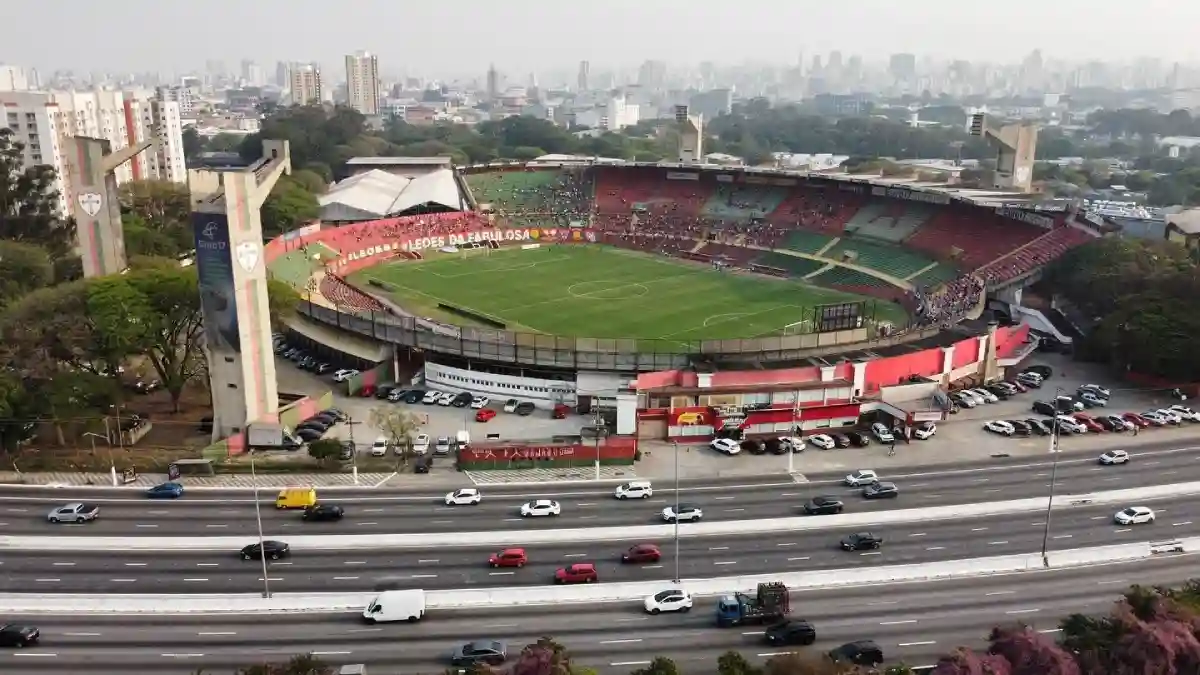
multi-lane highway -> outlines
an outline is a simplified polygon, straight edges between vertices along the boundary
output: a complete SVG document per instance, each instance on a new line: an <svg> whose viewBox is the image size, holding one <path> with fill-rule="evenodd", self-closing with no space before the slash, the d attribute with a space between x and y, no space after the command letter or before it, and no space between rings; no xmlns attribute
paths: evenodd
<svg viewBox="0 0 1200 675"><path fill-rule="evenodd" d="M660 510L677 500L671 481L655 481L655 494L647 500L617 501L610 486L567 485L536 490L529 487L483 487L484 502L476 506L445 506L444 493L415 495L364 491L330 491L319 495L320 500L344 506L347 516L342 522L305 523L295 511L277 512L273 507L273 493L264 492L261 501L264 531L272 537L285 539L290 534L358 534L616 526L661 523ZM883 475L884 480L895 480L902 490L900 499L869 502L857 497L857 491L839 486L840 476L813 474L806 483L784 482L777 478L682 485L679 500L702 507L707 520L744 520L793 516L810 497L829 494L846 498L848 513L920 506L941 506L1042 496L1048 493L1052 463L1048 458L988 466L948 467ZM256 535L254 499L244 493L193 491L176 500L148 500L136 491L92 489L18 489L0 493L0 535L52 534L165 537ZM1095 454L1064 456L1057 467L1056 489L1060 495L1200 480L1200 466L1193 448L1163 448L1136 452L1130 465L1098 467ZM101 518L87 525L53 525L45 522L48 511L69 501L87 501L101 506ZM562 505L561 517L524 519L519 516L520 504L536 498L557 499Z"/></svg>
<svg viewBox="0 0 1200 675"><path fill-rule="evenodd" d="M269 563L268 580L275 592L338 591L354 592L393 588L441 589L474 586L550 585L557 568L582 561L597 564L601 583L674 579L675 566L673 540L590 542L526 547L530 562L523 569L491 569L487 557L497 549L451 547L430 549L315 551L294 550L291 558ZM680 538L678 567L682 579L928 562L1034 552L1040 549L1045 530L1044 512L1027 512L993 517L897 524L869 529L884 537L885 545L879 551L847 552L837 548L842 536L864 528L775 533L765 532L733 537ZM0 565L0 592L88 593L252 593L262 589L263 577L260 563L240 560L235 551L217 552L78 553L11 550ZM1200 536L1200 497L1148 503L1158 514L1156 523L1121 527L1113 523L1114 506L1077 507L1053 512L1048 546L1055 550ZM658 543L664 558L656 564L621 564L620 555L636 543Z"/></svg>
<svg viewBox="0 0 1200 675"><path fill-rule="evenodd" d="M472 639L506 640L511 654L544 635L554 636L571 651L573 662L613 674L627 673L659 655L671 656L687 672L714 669L718 655L733 649L758 662L784 650L763 645L760 628L714 628L712 599L701 599L690 614L645 616L634 603L604 605L433 612L420 624L363 625L354 614L208 617L107 617L61 616L8 617L18 623L31 623L42 628L43 644L33 649L0 651L0 671L52 675L127 675L131 673L184 674L202 667L208 672L231 672L246 665L311 652L333 664L366 662L372 669L410 674L443 672L450 649ZM1184 555L1140 563L1093 568L1085 576L1077 570L1009 575L959 581L853 588L793 594L793 616L810 620L818 630L818 643L803 650L821 651L854 639L875 639L889 658L917 665L933 664L938 656L960 645L977 647L993 625L1018 621L1052 634L1061 618L1072 612L1097 613L1106 611L1117 596L1131 584L1179 584L1194 575L1194 558Z"/></svg>

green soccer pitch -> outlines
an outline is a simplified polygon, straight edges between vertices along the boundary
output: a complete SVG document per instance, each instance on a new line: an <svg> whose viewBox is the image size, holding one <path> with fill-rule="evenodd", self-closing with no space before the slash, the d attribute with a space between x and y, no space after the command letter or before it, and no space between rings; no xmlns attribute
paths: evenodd
<svg viewBox="0 0 1200 675"><path fill-rule="evenodd" d="M466 309L505 324L505 330L578 337L688 340L747 338L809 330L796 324L812 320L812 308L817 305L865 299L856 295L821 288L802 282L714 270L706 265L596 245L563 244L525 250L513 248L452 253L429 252L425 260L383 264L352 275L349 281L363 287L372 279L386 284L392 299L411 313L459 325L473 325L467 317L437 309L440 303ZM901 325L907 320L904 311L893 303L868 299L868 315L874 305L875 319Z"/></svg>

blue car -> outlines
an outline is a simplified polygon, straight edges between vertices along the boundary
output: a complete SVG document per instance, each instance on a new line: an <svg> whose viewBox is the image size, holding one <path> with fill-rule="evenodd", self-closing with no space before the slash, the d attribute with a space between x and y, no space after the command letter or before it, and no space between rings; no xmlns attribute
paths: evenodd
<svg viewBox="0 0 1200 675"><path fill-rule="evenodd" d="M173 499L181 497L185 491L181 484L174 482L167 482L155 486L147 490L147 497L153 499Z"/></svg>

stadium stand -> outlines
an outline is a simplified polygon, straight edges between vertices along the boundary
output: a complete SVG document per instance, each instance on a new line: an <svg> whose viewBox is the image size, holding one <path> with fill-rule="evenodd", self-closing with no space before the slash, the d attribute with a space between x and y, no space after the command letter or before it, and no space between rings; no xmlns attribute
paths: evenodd
<svg viewBox="0 0 1200 675"><path fill-rule="evenodd" d="M862 207L845 225L845 231L860 237L868 237L898 244L910 236L933 215L931 209L926 205L915 203L897 203L873 202Z"/></svg>
<svg viewBox="0 0 1200 675"><path fill-rule="evenodd" d="M804 253L815 254L835 239L835 237L823 234L801 230L794 230L788 232L782 243L782 248Z"/></svg>
<svg viewBox="0 0 1200 675"><path fill-rule="evenodd" d="M925 252L942 259L954 257L963 268L972 269L981 267L1026 245L1045 234L1046 230L1035 225L1019 222L979 208L962 208L955 206L945 207L903 243L908 247Z"/></svg>
<svg viewBox="0 0 1200 675"><path fill-rule="evenodd" d="M599 167L595 173L595 205L597 214L626 214L639 211L665 216L696 217L713 190L712 184L702 181L664 179L660 172Z"/></svg>
<svg viewBox="0 0 1200 675"><path fill-rule="evenodd" d="M277 279L297 289L303 290L315 271L320 268L320 265L311 260L303 250L295 250L282 255L274 261L271 267L271 274Z"/></svg>
<svg viewBox="0 0 1200 675"><path fill-rule="evenodd" d="M495 211L508 215L513 224L530 226L551 224L566 225L572 221L585 219L591 203L590 183L582 179L581 173L556 170L525 170L516 171L475 173L467 175L467 182L477 202L490 204Z"/></svg>
<svg viewBox="0 0 1200 675"><path fill-rule="evenodd" d="M1069 250L1094 239L1096 235L1090 234L1078 228L1067 225L1057 227L1025 246L981 268L978 273L990 283L1001 283L1021 276L1056 259Z"/></svg>
<svg viewBox="0 0 1200 675"><path fill-rule="evenodd" d="M935 287L940 284L948 282L960 276L960 272L949 266L940 263L914 277L906 278L910 283L919 288Z"/></svg>
<svg viewBox="0 0 1200 675"><path fill-rule="evenodd" d="M739 220L761 219L776 210L788 194L781 188L765 186L720 184L701 209L701 215L718 219Z"/></svg>
<svg viewBox="0 0 1200 675"><path fill-rule="evenodd" d="M384 306L375 299L347 283L338 276L331 274L323 274L319 282L320 294L332 303L337 308L350 310L356 312L373 312L384 311Z"/></svg>
<svg viewBox="0 0 1200 675"><path fill-rule="evenodd" d="M828 263L775 252L767 252L761 254L753 260L754 264L785 270L791 277L802 278L825 267Z"/></svg>
<svg viewBox="0 0 1200 675"><path fill-rule="evenodd" d="M835 262L842 261L845 254L851 250L858 255L854 261L858 265L871 268L902 279L925 268L934 261L896 246L876 243L857 237L848 237L841 240L822 255Z"/></svg>
<svg viewBox="0 0 1200 675"><path fill-rule="evenodd" d="M843 232L845 223L849 221L863 204L862 198L854 193L829 190L815 190L798 187L772 212L765 218L768 222L801 227L832 236L840 236Z"/></svg>
<svg viewBox="0 0 1200 675"><path fill-rule="evenodd" d="M837 266L808 279L814 283L826 286L843 287L863 287L886 288L892 287L886 281L850 268Z"/></svg>

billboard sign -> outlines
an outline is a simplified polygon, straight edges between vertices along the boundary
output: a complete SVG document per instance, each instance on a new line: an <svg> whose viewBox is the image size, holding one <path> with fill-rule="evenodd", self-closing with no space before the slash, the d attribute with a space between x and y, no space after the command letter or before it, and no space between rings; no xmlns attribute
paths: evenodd
<svg viewBox="0 0 1200 675"><path fill-rule="evenodd" d="M207 347L214 353L236 354L241 352L235 290L234 273L228 219L226 214L192 213L192 222L195 235L195 258Z"/></svg>

